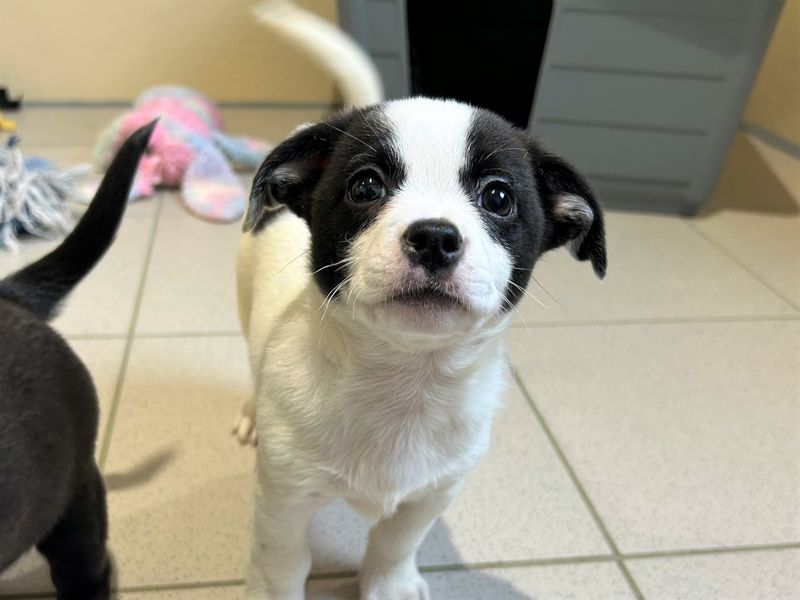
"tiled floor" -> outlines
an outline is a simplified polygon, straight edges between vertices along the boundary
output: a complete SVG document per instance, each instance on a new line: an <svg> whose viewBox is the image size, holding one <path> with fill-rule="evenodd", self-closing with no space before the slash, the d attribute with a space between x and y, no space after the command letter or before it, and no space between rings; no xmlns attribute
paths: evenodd
<svg viewBox="0 0 800 600"><path fill-rule="evenodd" d="M603 598L774 600L800 597L800 180L800 164L741 136L737 140L710 212L695 219L615 213L609 214L609 277L601 283L565 253L555 253L540 264L531 290L548 308L526 298L508 343L516 375L506 408L497 419L492 452L471 477L463 493L429 535L418 557L436 598L456 600ZM209 225L186 214L171 193L132 206L113 250L75 294L55 326L70 339L95 376L105 416L97 453L107 480L118 597L127 600L232 600L241 597L248 542L253 451L240 448L229 435L230 423L250 385L243 343L237 331L233 271L238 226ZM352 574L362 553L367 525L342 505L334 504L320 514L313 527L314 575L308 591L310 600L341 600L357 596ZM20 116L26 151L69 162L85 160L97 129L117 111L35 109ZM277 138L320 111L237 111L228 111L233 130ZM0 580L0 599L50 597L46 574L37 556L29 555ZM0 275L45 252L53 243L31 241L20 256L0 255Z"/></svg>

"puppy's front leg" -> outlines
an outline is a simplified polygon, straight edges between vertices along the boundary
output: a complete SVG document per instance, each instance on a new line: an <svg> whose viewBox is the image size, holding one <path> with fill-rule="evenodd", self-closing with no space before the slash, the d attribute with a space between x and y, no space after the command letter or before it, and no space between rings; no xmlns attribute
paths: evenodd
<svg viewBox="0 0 800 600"><path fill-rule="evenodd" d="M458 486L451 485L438 489L419 499L401 504L394 515L377 523L370 532L369 541L360 576L361 600L429 600L430 596L427 584L419 573L416 564L416 552L433 522L449 506L457 491Z"/></svg>
<svg viewBox="0 0 800 600"><path fill-rule="evenodd" d="M322 506L322 502L307 494L302 495L293 490L282 489L274 484L261 481L256 493L254 529L246 596L247 600L303 600L306 580L311 566L311 552L308 539L308 527L313 514Z"/></svg>

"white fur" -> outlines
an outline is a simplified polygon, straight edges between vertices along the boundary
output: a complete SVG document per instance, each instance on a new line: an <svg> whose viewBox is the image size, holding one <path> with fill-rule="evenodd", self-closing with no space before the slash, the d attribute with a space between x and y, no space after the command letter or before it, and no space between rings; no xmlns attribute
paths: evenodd
<svg viewBox="0 0 800 600"><path fill-rule="evenodd" d="M241 243L238 269L240 314L248 345L256 383L255 403L246 407L240 434L249 439L254 405L258 444L258 477L255 523L247 595L250 600L301 600L311 560L306 531L313 512L333 498L342 497L377 523L372 530L361 574L361 594L363 600L426 600L429 589L417 571L414 555L432 522L450 503L461 481L487 449L492 419L506 380L503 334L510 318L501 309L503 288L511 271L509 254L486 233L478 213L459 188L458 171L464 164L467 128L473 110L461 104L411 100L387 104L387 114L397 135L397 149L408 168L406 183L369 229L354 240L349 257L353 277L336 302L322 297L308 270L309 235L304 222L286 210L257 235L246 234ZM415 267L401 254L401 234L412 221L425 218L446 218L458 227L464 239L464 254L452 277L452 288L470 309L424 317L425 332L406 310L383 306L386 295L416 277Z"/></svg>
<svg viewBox="0 0 800 600"><path fill-rule="evenodd" d="M416 99L412 101L389 102L385 112L395 134L393 142L406 168L406 176L402 188L391 200L377 221L356 240L353 249L353 280L346 290L361 301L355 310L367 310L369 319L377 319L393 330L392 313L371 310L371 304L382 304L387 292L413 284L425 276L422 267L410 268L402 250L401 237L412 222L424 219L444 219L456 225L463 239L464 253L448 283L448 290L465 298L476 319L463 321L462 325L476 328L497 314L503 301L505 289L511 273L512 260L506 249L493 240L485 229L477 208L466 196L459 181L459 171L463 167L467 150L467 137L474 109L459 102ZM455 323L446 322L447 334L459 330ZM427 320L418 323L422 328L431 329L431 322Z"/></svg>
<svg viewBox="0 0 800 600"><path fill-rule="evenodd" d="M595 215L590 205L582 197L571 194L561 194L555 198L554 215L559 217L582 223L587 231L593 220ZM571 254L576 258L585 237L585 233L568 242L567 246Z"/></svg>

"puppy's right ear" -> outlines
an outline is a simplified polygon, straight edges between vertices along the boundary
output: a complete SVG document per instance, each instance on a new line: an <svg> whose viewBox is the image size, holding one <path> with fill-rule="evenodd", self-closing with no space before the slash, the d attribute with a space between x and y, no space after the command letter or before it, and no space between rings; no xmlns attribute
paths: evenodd
<svg viewBox="0 0 800 600"><path fill-rule="evenodd" d="M310 221L310 208L312 193L327 165L335 145L345 124L332 121L307 126L295 131L293 135L276 147L266 158L256 173L243 226L245 232L258 228L266 219L271 212L284 205L306 221Z"/></svg>

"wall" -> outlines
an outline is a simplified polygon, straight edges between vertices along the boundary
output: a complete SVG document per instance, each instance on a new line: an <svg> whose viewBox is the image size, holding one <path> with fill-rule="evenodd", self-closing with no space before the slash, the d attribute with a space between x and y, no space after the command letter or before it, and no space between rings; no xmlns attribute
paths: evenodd
<svg viewBox="0 0 800 600"><path fill-rule="evenodd" d="M130 100L146 87L165 82L189 85L202 90L218 101L331 103L336 99L333 85L315 65L281 41L274 38L252 18L248 10L259 0L0 0L0 83L25 94L26 100L52 102ZM336 0L301 0L300 4L331 21L336 21Z"/></svg>
<svg viewBox="0 0 800 600"><path fill-rule="evenodd" d="M795 145L800 147L800 0L786 0L784 7L760 71L744 115L745 122L756 126Z"/></svg>

